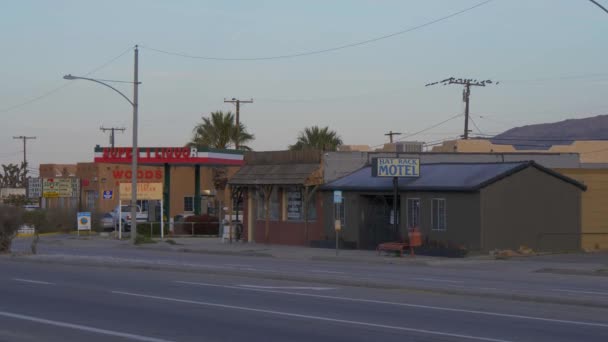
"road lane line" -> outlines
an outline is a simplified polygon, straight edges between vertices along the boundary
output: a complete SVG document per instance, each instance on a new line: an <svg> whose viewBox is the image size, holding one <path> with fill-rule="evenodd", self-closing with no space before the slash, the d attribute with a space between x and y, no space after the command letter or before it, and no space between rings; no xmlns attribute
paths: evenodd
<svg viewBox="0 0 608 342"><path fill-rule="evenodd" d="M34 280L19 278L12 278L13 281L15 281L29 283L46 285L55 285L54 283L43 281Z"/></svg>
<svg viewBox="0 0 608 342"><path fill-rule="evenodd" d="M443 332L432 330L419 329L400 326L396 326L358 321L339 319L327 317L301 314L272 310L260 309L249 307L231 305L214 303L191 300L142 294L129 292L117 291L111 291L111 293L120 295L159 300L173 302L220 308L260 313L314 320L354 325L410 332L438 336L453 337L472 340L492 342L513 342L508 340L485 337L470 335Z"/></svg>
<svg viewBox="0 0 608 342"><path fill-rule="evenodd" d="M280 290L278 289L291 290L314 290L318 291L327 290L333 290L336 288L324 287L316 287L294 286L268 286L250 285L243 284L237 286L258 289L275 289Z"/></svg>
<svg viewBox="0 0 608 342"><path fill-rule="evenodd" d="M564 292L575 293L581 293L586 294L599 295L608 296L608 292L586 291L588 290L576 290L558 289L551 289L554 291Z"/></svg>
<svg viewBox="0 0 608 342"><path fill-rule="evenodd" d="M508 291L510 290L496 288L492 287L474 287L458 285L444 285L450 287L469 289L475 290L479 289L480 290L493 290L504 291Z"/></svg>
<svg viewBox="0 0 608 342"><path fill-rule="evenodd" d="M335 271L319 270L310 270L310 272L319 273L336 274L346 274L346 272Z"/></svg>
<svg viewBox="0 0 608 342"><path fill-rule="evenodd" d="M452 312L458 312L481 315L509 318L549 322L585 326L591 326L595 327L608 328L608 324L602 323L587 322L547 318L513 314L486 311L462 309L447 307L430 306L426 305L384 301L378 300L353 298L316 294L293 292L258 289L235 286L183 281L173 281L177 283L189 285L202 286L226 288L249 291L254 291L289 295L346 301L378 304L416 308Z"/></svg>
<svg viewBox="0 0 608 342"><path fill-rule="evenodd" d="M25 315L2 311L0 311L0 316L23 320L33 322L49 325L83 331L129 339L138 341L155 342L171 342L171 341L162 339L127 333L109 330L82 325L51 320Z"/></svg>
<svg viewBox="0 0 608 342"><path fill-rule="evenodd" d="M441 279L435 278L429 278L418 277L414 278L411 278L409 279L425 281L438 282L455 283L460 284L464 283L464 281L448 280Z"/></svg>

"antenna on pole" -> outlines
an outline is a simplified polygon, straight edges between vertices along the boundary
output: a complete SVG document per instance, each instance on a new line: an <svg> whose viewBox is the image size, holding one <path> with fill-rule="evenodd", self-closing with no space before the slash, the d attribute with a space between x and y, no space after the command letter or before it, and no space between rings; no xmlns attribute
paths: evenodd
<svg viewBox="0 0 608 342"><path fill-rule="evenodd" d="M115 131L119 131L123 132L126 130L123 126L122 128L112 127L106 128L102 126L100 129L103 132L110 131L109 140L111 147L114 148L115 146Z"/></svg>
<svg viewBox="0 0 608 342"><path fill-rule="evenodd" d="M450 77L446 79L439 81L426 84L425 87L432 86L440 84L445 85L457 84L458 85L464 85L463 96L463 102L465 102L465 117L464 132L463 137L465 140L469 138L470 131L468 127L469 123L469 114L470 90L471 86L485 87L486 85L499 84L499 82L495 82L491 80L485 80L479 81L475 79L467 79Z"/></svg>

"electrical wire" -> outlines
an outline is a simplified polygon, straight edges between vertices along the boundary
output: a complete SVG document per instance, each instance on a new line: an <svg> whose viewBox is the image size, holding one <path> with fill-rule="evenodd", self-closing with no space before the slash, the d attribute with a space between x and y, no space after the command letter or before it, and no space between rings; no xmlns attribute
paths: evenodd
<svg viewBox="0 0 608 342"><path fill-rule="evenodd" d="M486 0L469 7L439 18L396 32L373 38L365 40L333 47L329 48L309 51L291 54L287 54L274 56L252 57L238 57L234 58L226 57L200 56L176 52L140 45L141 48L169 55L193 59L224 61L252 61L269 60L284 59L307 56L321 54L363 45L375 42L411 32L440 22L467 12L487 4L495 0Z"/></svg>
<svg viewBox="0 0 608 342"><path fill-rule="evenodd" d="M68 82L64 82L64 83L40 95L20 103L1 109L0 108L0 113L6 113L30 104L40 100L47 97L72 84L73 83ZM119 55L106 62L83 75L84 77L88 76L108 66L131 50L132 50L132 46Z"/></svg>
<svg viewBox="0 0 608 342"><path fill-rule="evenodd" d="M469 116L469 119L475 128L477 129L478 133L483 134L483 133L480 129L476 123L473 119L472 116Z"/></svg>
<svg viewBox="0 0 608 342"><path fill-rule="evenodd" d="M456 118L463 116L463 114L458 114L449 118L438 123L428 127L421 130L404 136L394 141L395 142L403 141L405 139L412 137L430 130L440 126ZM375 148L379 147L384 146L384 143L376 145L370 146L370 148Z"/></svg>

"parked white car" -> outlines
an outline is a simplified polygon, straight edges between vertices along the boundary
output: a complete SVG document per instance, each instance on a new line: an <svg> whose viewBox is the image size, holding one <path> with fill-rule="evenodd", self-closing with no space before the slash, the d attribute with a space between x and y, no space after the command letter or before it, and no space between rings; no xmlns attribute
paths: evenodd
<svg viewBox="0 0 608 342"><path fill-rule="evenodd" d="M121 219L122 224L126 231L130 229L131 221L131 205L122 205L122 209L120 206L116 206L112 212L113 222L113 226L117 228ZM137 222L148 222L148 212L142 210L140 206L137 206L136 213L136 218ZM119 212L121 214L119 219Z"/></svg>
<svg viewBox="0 0 608 342"><path fill-rule="evenodd" d="M103 229L106 230L114 230L115 227L114 222L114 218L112 214L113 213L107 213L103 214L100 220L100 223Z"/></svg>

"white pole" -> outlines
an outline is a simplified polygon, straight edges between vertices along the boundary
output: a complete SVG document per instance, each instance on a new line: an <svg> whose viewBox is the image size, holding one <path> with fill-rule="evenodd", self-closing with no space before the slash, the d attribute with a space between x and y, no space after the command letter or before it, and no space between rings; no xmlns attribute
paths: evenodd
<svg viewBox="0 0 608 342"><path fill-rule="evenodd" d="M160 204L160 210L161 216L160 218L161 240L165 239L164 238L164 216L163 209L164 211L163 204L163 200L161 197Z"/></svg>
<svg viewBox="0 0 608 342"><path fill-rule="evenodd" d="M120 241L122 237L122 202L119 198L119 209L118 213L119 227L119 234L118 236Z"/></svg>

